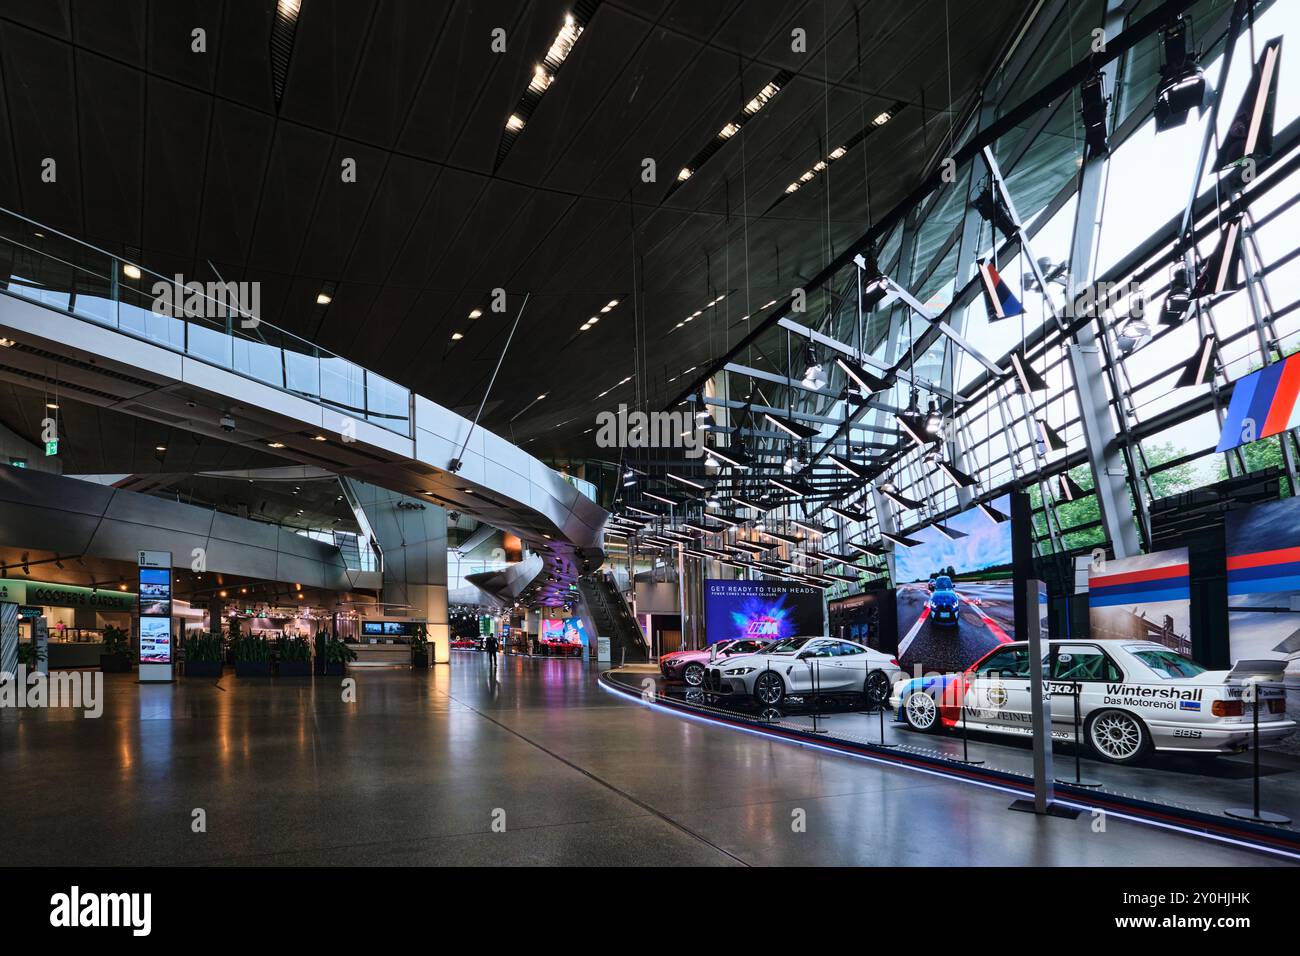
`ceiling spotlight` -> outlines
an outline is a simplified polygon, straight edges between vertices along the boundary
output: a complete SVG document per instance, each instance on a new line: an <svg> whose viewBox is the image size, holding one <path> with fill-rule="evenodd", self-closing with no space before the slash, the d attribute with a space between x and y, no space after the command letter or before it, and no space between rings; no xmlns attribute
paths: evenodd
<svg viewBox="0 0 1300 956"><path fill-rule="evenodd" d="M1183 322L1190 308L1191 298L1187 270L1183 263L1177 263L1171 268L1169 291L1162 306L1159 321L1162 325L1175 326Z"/></svg>
<svg viewBox="0 0 1300 956"><path fill-rule="evenodd" d="M1150 328L1142 319L1130 317L1123 322L1116 331L1117 342L1122 354L1127 356L1139 347L1151 334Z"/></svg>
<svg viewBox="0 0 1300 956"><path fill-rule="evenodd" d="M816 391L820 390L827 385L827 377L822 364L818 362L814 348L810 344L807 348L807 358L808 364L801 382L805 388Z"/></svg>
<svg viewBox="0 0 1300 956"><path fill-rule="evenodd" d="M884 125L893 118L893 113L889 110L885 110L875 116L872 121L872 125L875 127L880 127Z"/></svg>
<svg viewBox="0 0 1300 956"><path fill-rule="evenodd" d="M525 122L518 114L512 113L507 120L506 127L509 131L517 132L523 129Z"/></svg>
<svg viewBox="0 0 1300 956"><path fill-rule="evenodd" d="M1209 104L1209 92L1203 72L1198 63L1199 56L1188 44L1188 23L1181 14L1163 31L1161 38L1164 62L1155 107L1156 131L1160 132L1183 125L1192 109L1204 110Z"/></svg>
<svg viewBox="0 0 1300 956"><path fill-rule="evenodd" d="M324 292L317 293L316 300L315 299L317 305L329 305L332 301L332 296Z"/></svg>
<svg viewBox="0 0 1300 956"><path fill-rule="evenodd" d="M47 402L45 405L46 408L52 410L58 410L60 407L58 403L52 402Z"/></svg>
<svg viewBox="0 0 1300 956"><path fill-rule="evenodd" d="M793 455L786 458L783 464L783 470L786 475L793 475L802 469L803 463L799 457Z"/></svg>
<svg viewBox="0 0 1300 956"><path fill-rule="evenodd" d="M131 263L123 263L122 270L124 275L128 278L134 280L141 279L142 273L139 267Z"/></svg>
<svg viewBox="0 0 1300 956"><path fill-rule="evenodd" d="M459 341L463 339L463 333L457 331L452 333L451 338L452 341Z"/></svg>
<svg viewBox="0 0 1300 956"><path fill-rule="evenodd" d="M680 182L684 182L692 176L693 172L689 167L683 167L677 175L677 180Z"/></svg>
<svg viewBox="0 0 1300 956"><path fill-rule="evenodd" d="M991 177L972 201L972 206L979 215L1007 238L1012 238L1017 231L1017 227L1011 215L1004 198Z"/></svg>
<svg viewBox="0 0 1300 956"><path fill-rule="evenodd" d="M941 410L938 397L933 395L929 398L929 407L925 421L926 432L931 436L938 437L942 434L944 428L945 420Z"/></svg>

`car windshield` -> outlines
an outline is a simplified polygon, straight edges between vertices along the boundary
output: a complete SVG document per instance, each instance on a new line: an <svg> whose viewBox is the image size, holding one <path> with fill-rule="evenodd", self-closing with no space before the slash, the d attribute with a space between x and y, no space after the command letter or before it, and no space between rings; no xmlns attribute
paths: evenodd
<svg viewBox="0 0 1300 956"><path fill-rule="evenodd" d="M1150 650L1133 651L1134 655L1159 676L1165 679L1172 679L1193 677L1205 672L1205 668L1183 655L1172 650Z"/></svg>
<svg viewBox="0 0 1300 956"><path fill-rule="evenodd" d="M936 589L951 590L953 586L951 578L947 576L940 576L935 578Z"/></svg>
<svg viewBox="0 0 1300 956"><path fill-rule="evenodd" d="M793 653L813 638L809 637L793 637L784 639L773 644L766 649L767 653L779 654L784 653Z"/></svg>

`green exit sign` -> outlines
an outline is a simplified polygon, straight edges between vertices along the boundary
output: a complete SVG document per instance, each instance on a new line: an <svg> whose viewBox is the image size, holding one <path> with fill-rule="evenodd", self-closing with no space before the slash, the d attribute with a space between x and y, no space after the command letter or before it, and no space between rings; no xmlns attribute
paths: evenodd
<svg viewBox="0 0 1300 956"><path fill-rule="evenodd" d="M56 440L45 442L45 455L48 457L57 455L58 451L58 441Z"/></svg>

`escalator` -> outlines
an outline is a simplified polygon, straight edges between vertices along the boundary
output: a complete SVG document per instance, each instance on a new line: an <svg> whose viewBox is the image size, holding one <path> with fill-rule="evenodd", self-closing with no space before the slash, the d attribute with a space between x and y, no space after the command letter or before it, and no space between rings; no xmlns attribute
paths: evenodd
<svg viewBox="0 0 1300 956"><path fill-rule="evenodd" d="M605 572L580 576L577 583L578 591L585 613L596 630L596 636L609 638L612 663L616 665L624 663L644 663L649 661L649 644L612 577Z"/></svg>

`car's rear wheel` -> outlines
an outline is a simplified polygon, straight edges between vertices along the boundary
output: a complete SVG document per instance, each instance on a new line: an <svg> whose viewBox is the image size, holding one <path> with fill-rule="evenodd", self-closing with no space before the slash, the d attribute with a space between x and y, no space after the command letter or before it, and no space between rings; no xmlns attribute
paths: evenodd
<svg viewBox="0 0 1300 956"><path fill-rule="evenodd" d="M691 663L686 666L683 671L683 679L687 685L694 687L698 687L702 685L704 679L705 671L704 667L700 664L696 663Z"/></svg>
<svg viewBox="0 0 1300 956"><path fill-rule="evenodd" d="M939 710L937 703L931 695L923 691L915 691L906 698L902 706L903 716L905 721L912 730L928 733L937 731L941 725Z"/></svg>
<svg viewBox="0 0 1300 956"><path fill-rule="evenodd" d="M760 703L769 706L775 706L779 704L785 695L784 683L780 675L770 671L765 671L758 676L754 685L754 694Z"/></svg>
<svg viewBox="0 0 1300 956"><path fill-rule="evenodd" d="M884 706L889 699L891 684L887 674L879 669L869 673L864 683L864 694L868 706L872 709L878 709Z"/></svg>
<svg viewBox="0 0 1300 956"><path fill-rule="evenodd" d="M1141 720L1129 713L1117 710L1103 710L1090 715L1086 724L1085 735L1088 743L1093 752L1102 759L1115 764L1130 764L1140 761L1150 748L1150 736Z"/></svg>

